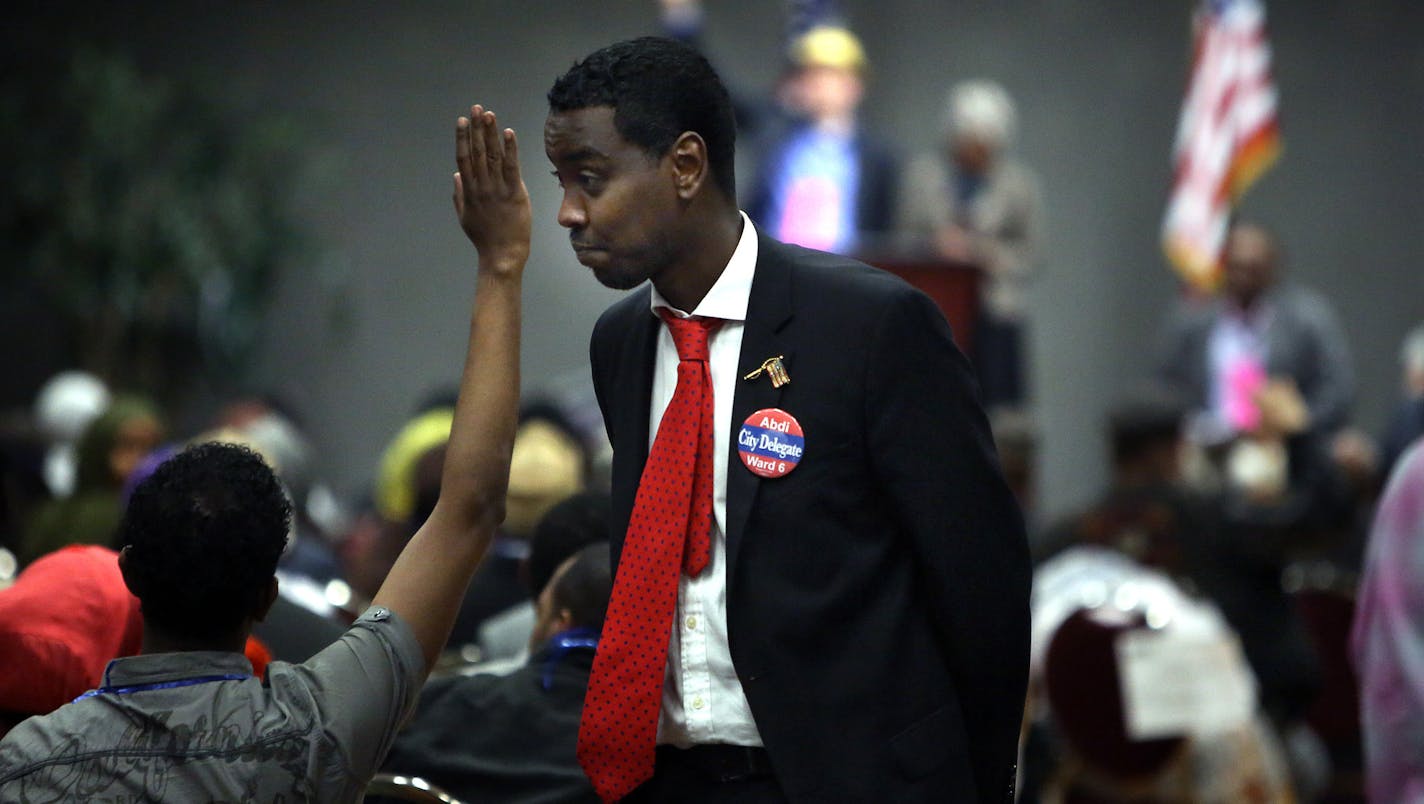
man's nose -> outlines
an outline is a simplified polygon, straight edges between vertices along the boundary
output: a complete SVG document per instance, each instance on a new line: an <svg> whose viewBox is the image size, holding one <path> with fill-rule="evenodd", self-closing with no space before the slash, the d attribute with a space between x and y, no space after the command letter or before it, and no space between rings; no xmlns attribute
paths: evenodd
<svg viewBox="0 0 1424 804"><path fill-rule="evenodd" d="M587 223L587 215L585 207L577 195L571 192L565 192L562 199L557 218L559 225L574 230L583 228Z"/></svg>

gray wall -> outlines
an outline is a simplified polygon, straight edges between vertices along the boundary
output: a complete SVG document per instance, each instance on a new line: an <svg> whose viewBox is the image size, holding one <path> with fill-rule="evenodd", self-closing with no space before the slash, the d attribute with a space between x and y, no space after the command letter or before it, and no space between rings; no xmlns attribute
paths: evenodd
<svg viewBox="0 0 1424 804"><path fill-rule="evenodd" d="M533 256L527 276L524 367L527 389L584 378L587 331L615 294L598 287L573 258L554 219L557 195L539 146L544 90L573 59L611 40L655 31L652 0L531 3L149 4L69 13L71 26L90 27L130 46L145 66L158 71L196 71L221 78L238 108L250 102L300 113L326 134L342 168L338 178L311 198L305 214L329 248L326 265L283 278L256 374L259 380L287 392L308 417L325 454L327 475L352 490L370 476L379 450L425 390L454 381L461 361L473 272L473 252L455 223L449 202L453 119L472 102L484 102L520 133L536 219ZM1020 102L1020 153L1041 172L1047 198L1049 255L1032 293L1032 376L1045 434L1042 489L1047 509L1058 510L1089 495L1105 475L1097 423L1115 391L1147 371L1158 319L1176 292L1155 239L1169 180L1169 149L1187 66L1190 3L1185 0L1010 0L950 3L925 0L845 1L876 72L865 116L873 130L895 134L905 155L933 144L943 89L957 78L983 76L1001 79ZM1293 273L1336 301L1360 369L1359 423L1376 431L1395 392L1397 343L1410 324L1423 319L1424 183L1424 3L1282 1L1268 4L1283 106L1284 159L1249 196L1245 210L1277 227L1290 252ZM779 4L766 0L710 2L708 50L733 84L752 90L767 87L778 66Z"/></svg>

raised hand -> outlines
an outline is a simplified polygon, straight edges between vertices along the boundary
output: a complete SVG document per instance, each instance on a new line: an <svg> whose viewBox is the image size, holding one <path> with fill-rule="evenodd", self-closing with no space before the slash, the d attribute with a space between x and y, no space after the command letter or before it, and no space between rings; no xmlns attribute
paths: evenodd
<svg viewBox="0 0 1424 804"><path fill-rule="evenodd" d="M521 270L529 254L531 230L531 210L529 196L521 177L516 136L512 129L499 130L494 113L475 104L469 117L459 117L456 130L456 160L458 169L454 174L454 204L462 227L479 254L481 269L505 272Z"/></svg>
<svg viewBox="0 0 1424 804"><path fill-rule="evenodd" d="M391 609L410 627L425 656L427 673L444 647L471 578L503 517L518 407L522 272L529 253L531 225L530 199L520 176L514 132L497 128L494 114L474 105L469 118L461 117L457 123L454 204L462 226L479 254L467 353L442 473L439 498L428 519L406 545L376 595L374 604Z"/></svg>

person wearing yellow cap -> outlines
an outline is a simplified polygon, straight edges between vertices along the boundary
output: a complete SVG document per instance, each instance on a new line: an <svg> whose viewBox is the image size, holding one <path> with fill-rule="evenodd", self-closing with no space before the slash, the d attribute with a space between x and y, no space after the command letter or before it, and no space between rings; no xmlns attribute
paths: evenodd
<svg viewBox="0 0 1424 804"><path fill-rule="evenodd" d="M505 501L506 518L462 603L451 637L451 646L477 643L481 629L490 619L528 600L529 594L521 576L522 568L530 554L532 533L542 516L556 504L584 488L586 459L581 444L550 406L538 402L521 410L521 421L513 443L510 478Z"/></svg>
<svg viewBox="0 0 1424 804"><path fill-rule="evenodd" d="M794 38L787 49L787 68L778 89L778 102L791 115L791 122L767 140L745 209L755 223L777 239L820 250L849 255L863 249L869 240L891 228L898 170L890 149L861 130L857 114L865 93L868 63L862 43L848 28L823 23Z"/></svg>

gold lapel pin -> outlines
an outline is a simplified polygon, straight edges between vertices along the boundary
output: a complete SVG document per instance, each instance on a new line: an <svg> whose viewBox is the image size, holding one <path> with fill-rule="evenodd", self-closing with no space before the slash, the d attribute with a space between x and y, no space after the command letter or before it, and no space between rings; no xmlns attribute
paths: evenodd
<svg viewBox="0 0 1424 804"><path fill-rule="evenodd" d="M783 361L784 355L778 355L764 361L760 367L744 376L744 380L755 380L764 373L768 374L774 388L780 388L790 382L790 378Z"/></svg>

